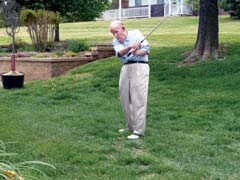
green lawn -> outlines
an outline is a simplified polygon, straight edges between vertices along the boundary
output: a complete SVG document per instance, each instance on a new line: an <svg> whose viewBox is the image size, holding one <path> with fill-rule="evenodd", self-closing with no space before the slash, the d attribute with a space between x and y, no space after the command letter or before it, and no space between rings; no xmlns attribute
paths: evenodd
<svg viewBox="0 0 240 180"><path fill-rule="evenodd" d="M240 176L240 100L240 57L239 53L240 45L240 22L226 17L220 17L220 43L229 47L227 54L216 61L211 60L189 67L177 67L175 63L185 59L182 55L185 51L192 49L196 40L198 21L197 17L170 17L162 25L148 40L151 46L150 63L151 67L146 136L138 141L130 141L126 139L127 133L119 134L117 130L125 125L118 98L118 80L121 64L116 57L109 58L85 65L70 72L64 76L44 81L26 82L24 89L14 90L8 90L0 89L0 139L6 143L8 152L17 152L19 160L39 160L47 162L56 166L56 173L50 169L42 169L54 180L106 180L110 179L119 180L133 180L137 179L150 180L193 180L204 179L237 180ZM60 25L61 39L85 39L92 43L111 42L112 37L108 30L109 22L98 21L66 24ZM151 19L133 19L124 21L129 28L138 28L146 35L163 18L153 18ZM27 35L21 27L18 37L27 41ZM0 44L9 41L2 37L5 29L0 29Z"/></svg>

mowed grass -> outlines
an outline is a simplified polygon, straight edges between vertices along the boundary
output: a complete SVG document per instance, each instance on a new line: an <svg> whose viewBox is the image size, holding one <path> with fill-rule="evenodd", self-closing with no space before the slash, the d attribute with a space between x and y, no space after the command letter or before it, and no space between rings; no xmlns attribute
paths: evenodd
<svg viewBox="0 0 240 180"><path fill-rule="evenodd" d="M148 39L151 46L150 63L151 70L149 92L146 137L136 141L130 141L125 138L129 133L119 134L118 129L125 126L124 119L120 106L118 96L118 79L121 65L116 56L94 62L75 69L63 76L45 81L26 82L24 89L14 90L8 90L0 89L0 137L6 144L8 152L18 152L20 160L39 160L48 162L56 166L56 172L44 168L50 179L59 180L71 180L94 179L105 180L110 179L123 180L142 179L146 180L219 179L229 179L234 180L240 178L240 101L240 59L239 55L240 41L240 21L233 20L227 17L220 17L219 32L220 43L228 47L228 52L217 61L212 60L189 67L177 67L175 63L184 59L183 53L193 48L197 35L198 17L170 17ZM97 22L61 24L61 39L86 39L91 43L111 42L112 38L108 31L109 22ZM129 29L138 28L146 35L163 18L152 18L150 19L141 19L123 20ZM27 35L21 29L18 36L27 41ZM5 31L1 29L1 34Z"/></svg>

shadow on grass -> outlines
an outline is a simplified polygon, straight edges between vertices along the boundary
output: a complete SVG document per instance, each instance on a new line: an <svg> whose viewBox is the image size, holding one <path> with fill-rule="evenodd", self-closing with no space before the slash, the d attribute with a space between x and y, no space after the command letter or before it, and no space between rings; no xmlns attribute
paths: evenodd
<svg viewBox="0 0 240 180"><path fill-rule="evenodd" d="M215 60L204 61L193 66L189 67L177 67L176 63L181 61L185 58L183 54L187 51L191 50L193 47L188 46L182 47L170 47L156 48L152 48L152 52L150 56L151 78L156 80L163 81L172 81L177 83L177 80L191 79L207 78L205 77L211 78L228 75L233 75L240 72L240 65L239 56L237 52L240 47L240 43L231 44L224 56L219 59Z"/></svg>

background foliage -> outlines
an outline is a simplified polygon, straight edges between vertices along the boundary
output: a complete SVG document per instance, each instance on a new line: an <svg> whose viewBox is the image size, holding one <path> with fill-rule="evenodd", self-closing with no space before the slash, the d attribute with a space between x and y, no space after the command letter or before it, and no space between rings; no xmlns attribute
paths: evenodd
<svg viewBox="0 0 240 180"><path fill-rule="evenodd" d="M229 11L229 12L231 16L236 18L240 18L240 1L238 0L226 0L226 2L225 7L224 5L225 10Z"/></svg>
<svg viewBox="0 0 240 180"><path fill-rule="evenodd" d="M84 21L93 20L101 15L101 12L105 10L109 5L109 0L93 0L89 1L81 0L54 0L50 1L46 0L40 0L36 2L32 2L31 0L18 0L18 2L21 6L23 9L23 7L31 9L43 9L56 12L59 12L61 16L62 16L64 21L71 22Z"/></svg>
<svg viewBox="0 0 240 180"><path fill-rule="evenodd" d="M231 16L236 18L240 18L240 1L238 0L218 0L219 4L219 8L221 8L229 12ZM192 4L193 6L193 10L196 11L198 10L199 6L199 0L187 0L185 1L189 4Z"/></svg>

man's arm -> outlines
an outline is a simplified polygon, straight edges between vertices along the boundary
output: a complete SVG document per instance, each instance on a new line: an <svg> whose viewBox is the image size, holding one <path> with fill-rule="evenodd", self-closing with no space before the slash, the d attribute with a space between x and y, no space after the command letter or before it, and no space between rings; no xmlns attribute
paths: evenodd
<svg viewBox="0 0 240 180"><path fill-rule="evenodd" d="M140 42L137 42L135 43L130 46L126 47L119 51L118 52L118 56L121 57L125 55L131 51L132 52L138 52L136 51L140 48L141 44Z"/></svg>
<svg viewBox="0 0 240 180"><path fill-rule="evenodd" d="M144 56L148 54L148 52L142 49L138 50L136 50L132 51L133 54L139 56Z"/></svg>

